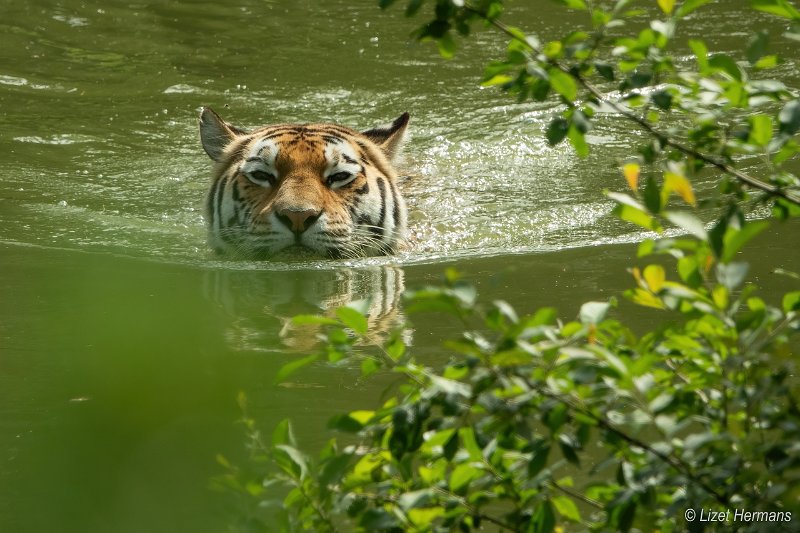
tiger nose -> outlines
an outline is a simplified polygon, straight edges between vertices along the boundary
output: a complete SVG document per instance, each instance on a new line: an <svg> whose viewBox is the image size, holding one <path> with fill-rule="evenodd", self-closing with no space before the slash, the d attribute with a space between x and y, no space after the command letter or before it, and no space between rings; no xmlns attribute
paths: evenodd
<svg viewBox="0 0 800 533"><path fill-rule="evenodd" d="M306 231L321 215L321 211L309 210L296 211L287 209L285 209L276 213L277 218L292 231L297 234L300 234Z"/></svg>

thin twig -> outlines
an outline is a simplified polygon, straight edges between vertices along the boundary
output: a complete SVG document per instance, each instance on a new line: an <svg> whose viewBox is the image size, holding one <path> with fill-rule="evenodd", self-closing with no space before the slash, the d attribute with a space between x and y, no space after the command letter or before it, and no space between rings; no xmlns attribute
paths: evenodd
<svg viewBox="0 0 800 533"><path fill-rule="evenodd" d="M599 502L595 500L561 485L554 480L550 480L545 483L546 485L550 485L555 488L564 493L571 498L576 499L586 504L601 510L605 510L605 506Z"/></svg>

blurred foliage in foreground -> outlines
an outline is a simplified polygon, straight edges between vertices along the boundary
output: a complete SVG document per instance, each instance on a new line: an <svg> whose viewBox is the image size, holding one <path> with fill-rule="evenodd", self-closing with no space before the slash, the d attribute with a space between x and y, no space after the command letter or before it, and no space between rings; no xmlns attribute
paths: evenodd
<svg viewBox="0 0 800 533"><path fill-rule="evenodd" d="M770 306L747 280L748 265L736 259L743 246L770 225L769 213L781 220L800 214L797 163L800 104L795 91L762 75L782 61L769 51L769 33L753 34L740 57L710 53L702 40L688 40L692 62L671 50L673 38L685 16L702 17L704 0L611 1L559 0L586 27L549 41L503 23L501 0L408 0L404 6L409 17L432 7L432 18L413 33L416 39L434 41L445 58L456 52L456 33L467 36L476 22L498 29L510 38L505 58L487 66L484 84L499 86L521 100L557 98L563 105L544 133L551 145L569 141L579 157L591 149L585 138L594 120L623 120L642 132L643 144L620 168L627 193L608 192L617 216L651 232L639 247L639 257L654 257L648 267L631 269L633 287L623 295L636 304L664 311L663 325L638 336L612 315L615 301L587 302L574 321L562 321L550 307L522 316L504 302L480 303L473 289L450 270L443 285L407 294L407 313L446 313L463 322L463 334L442 347L453 356L443 368L426 368L399 334L371 350L358 341L367 334L367 320L357 309L341 308L335 317L295 317L296 322L324 325L323 351L284 366L278 381L316 361L359 362L364 377L384 370L404 377L389 399L334 418L329 427L351 435L331 441L312 458L299 450L287 420L265 438L245 413L252 466L245 471L219 458L228 471L214 482L236 492L253 505L244 528L293 531L471 531L480 529L548 532L570 527L580 530L702 530L706 524L687 520L686 509L739 509L763 513L761 522L736 521L724 527L756 531L766 527L788 530L800 523L800 390L796 376L800 291L789 292ZM785 39L800 41L800 12L788 0L752 0L752 8L773 15ZM692 184L701 171L719 176L717 188L699 199ZM282 523L261 522L260 507L276 497ZM740 170L740 162L757 159L758 176ZM798 275L785 272L787 284L797 284ZM644 29L628 36L631 25ZM381 8L397 2L380 0Z"/></svg>

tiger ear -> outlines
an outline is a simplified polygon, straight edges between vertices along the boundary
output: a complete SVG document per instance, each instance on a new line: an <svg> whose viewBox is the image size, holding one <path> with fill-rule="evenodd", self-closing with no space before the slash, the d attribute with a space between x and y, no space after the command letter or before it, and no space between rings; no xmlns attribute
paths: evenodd
<svg viewBox="0 0 800 533"><path fill-rule="evenodd" d="M382 149L390 161L394 162L398 159L405 141L407 127L410 115L406 112L392 122L363 132L361 133L368 138Z"/></svg>
<svg viewBox="0 0 800 533"><path fill-rule="evenodd" d="M201 142L204 149L211 159L215 161L219 160L226 146L238 136L247 133L243 130L233 126L224 121L218 114L209 107L203 107L199 119L199 125Z"/></svg>

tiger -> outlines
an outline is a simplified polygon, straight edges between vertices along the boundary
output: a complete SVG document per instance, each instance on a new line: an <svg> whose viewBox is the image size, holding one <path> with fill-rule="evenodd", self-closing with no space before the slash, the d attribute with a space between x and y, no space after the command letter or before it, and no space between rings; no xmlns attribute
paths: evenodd
<svg viewBox="0 0 800 533"><path fill-rule="evenodd" d="M395 166L401 154L410 114L404 113L390 123L361 132L332 123L284 124L262 126L250 132L225 122L211 107L203 107L199 119L200 140L205 151L214 162L212 183L207 196L206 213L209 245L219 254L261 259L302 256L304 252L313 256L337 259L393 254L406 243L407 206L398 186L399 178Z"/></svg>

